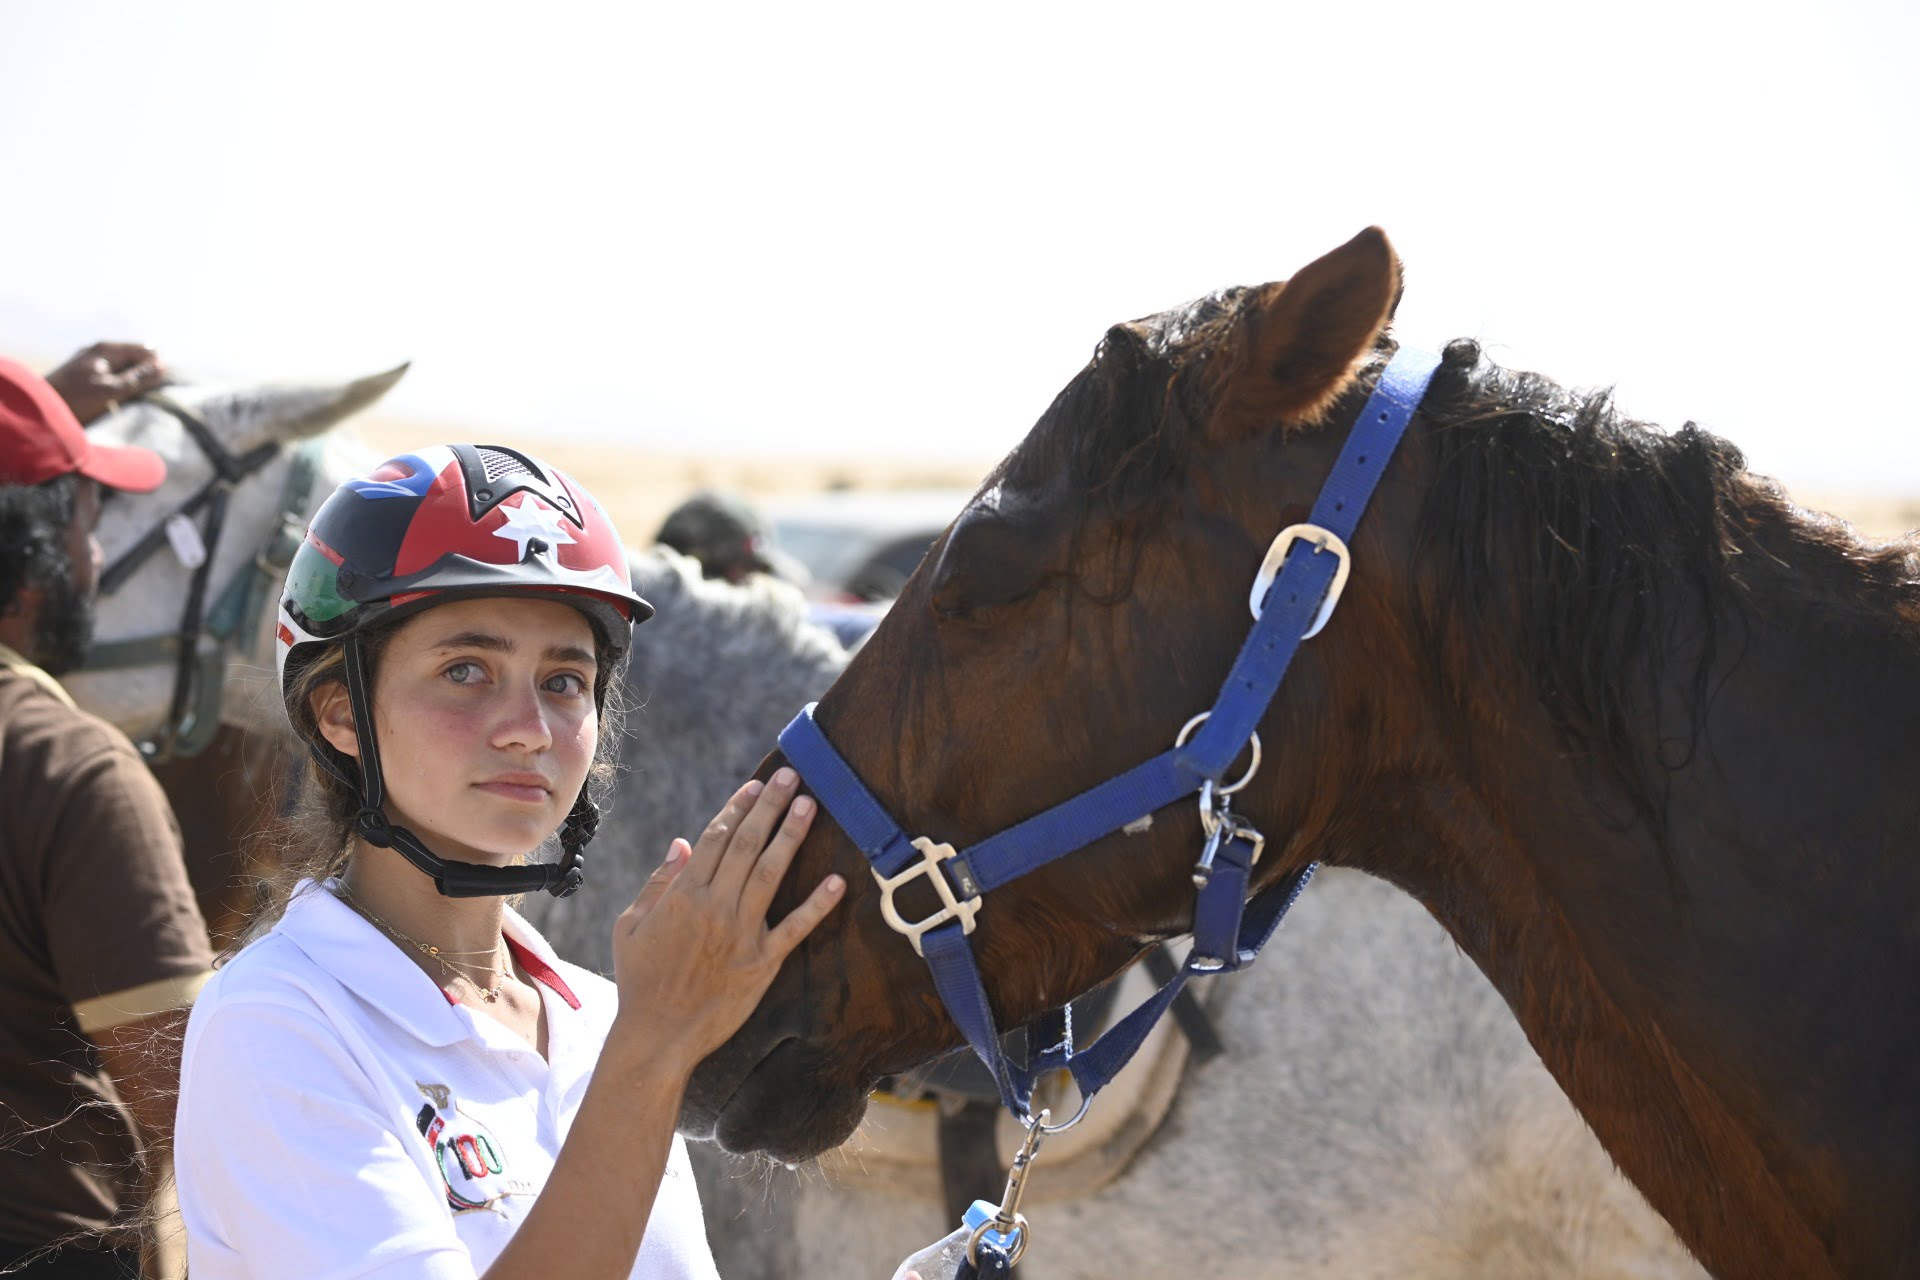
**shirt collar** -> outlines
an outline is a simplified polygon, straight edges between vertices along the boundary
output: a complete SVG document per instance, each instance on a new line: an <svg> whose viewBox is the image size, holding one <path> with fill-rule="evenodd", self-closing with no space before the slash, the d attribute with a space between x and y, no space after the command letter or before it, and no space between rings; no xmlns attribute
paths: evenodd
<svg viewBox="0 0 1920 1280"><path fill-rule="evenodd" d="M352 992L426 1044L442 1047L473 1036L472 1024L459 1011L457 1004L385 934L322 885L307 879L300 883L273 932L283 934L315 963ZM527 973L559 994L571 1008L580 1008L579 1001L558 973L558 959L544 939L509 907L504 912L503 931Z"/></svg>
<svg viewBox="0 0 1920 1280"><path fill-rule="evenodd" d="M39 685L70 708L76 704L66 689L51 675L16 651L0 643L0 666L17 671Z"/></svg>

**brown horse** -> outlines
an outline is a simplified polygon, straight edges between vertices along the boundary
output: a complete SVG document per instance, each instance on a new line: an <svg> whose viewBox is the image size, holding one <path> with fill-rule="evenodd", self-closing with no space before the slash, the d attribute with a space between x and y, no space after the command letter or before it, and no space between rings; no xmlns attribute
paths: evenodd
<svg viewBox="0 0 1920 1280"><path fill-rule="evenodd" d="M1544 1060L1618 1162L1714 1273L1731 1277L1920 1275L1920 1099L1910 1075L1920 1041L1920 788L1920 563L1913 543L1865 546L1843 525L1796 508L1730 445L1691 426L1666 436L1538 377L1494 368L1471 342L1454 343L1357 533L1352 578L1326 631L1306 644L1260 727L1269 761L1236 806L1270 836L1256 888L1317 858L1381 875L1422 901L1498 987ZM1248 586L1274 532L1303 518L1385 358L1402 275L1384 234L1372 228L1283 283L1229 292L1114 330L940 542L816 713L830 739L907 829L963 847L1164 750L1186 718L1211 704L1248 626ZM786 894L835 867L854 885L845 903L790 961L754 1018L698 1072L682 1122L735 1148L803 1158L848 1134L875 1079L960 1043L911 947L884 925L864 862L836 826L818 823ZM1013 1025L1113 975L1151 943L1189 929L1198 815L1183 804L987 895L973 939L1001 1026ZM1286 964L1284 930L1262 963Z"/></svg>
<svg viewBox="0 0 1920 1280"><path fill-rule="evenodd" d="M271 871L271 866L249 866L249 857L267 855L260 841L274 823L288 766L286 750L278 740L224 725L201 755L155 764L152 769L165 791L181 828L189 876L216 951L235 943L253 908L255 880Z"/></svg>

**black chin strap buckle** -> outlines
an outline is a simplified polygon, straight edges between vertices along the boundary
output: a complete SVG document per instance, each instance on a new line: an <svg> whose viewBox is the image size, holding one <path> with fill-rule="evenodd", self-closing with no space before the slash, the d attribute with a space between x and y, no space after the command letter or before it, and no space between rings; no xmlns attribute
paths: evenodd
<svg viewBox="0 0 1920 1280"><path fill-rule="evenodd" d="M584 883L584 872L577 854L573 858L571 865L564 865L559 874L547 887L547 891L556 898L565 898L577 891Z"/></svg>
<svg viewBox="0 0 1920 1280"><path fill-rule="evenodd" d="M362 807L355 816L355 827L361 838L370 845L381 848L393 848L393 829L381 810L371 807Z"/></svg>

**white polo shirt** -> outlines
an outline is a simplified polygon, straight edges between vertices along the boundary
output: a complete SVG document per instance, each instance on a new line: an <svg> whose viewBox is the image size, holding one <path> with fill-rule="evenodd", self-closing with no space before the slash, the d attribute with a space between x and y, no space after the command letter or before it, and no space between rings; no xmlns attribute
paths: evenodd
<svg viewBox="0 0 1920 1280"><path fill-rule="evenodd" d="M424 1277L469 1280L491 1265L540 1193L582 1100L617 1005L613 984L557 958L541 937L511 910L506 911L506 940L540 991L549 1028L547 1059L498 1022L456 1003L381 932L341 901L307 883L296 893L282 920L215 974L194 1004L185 1039L176 1132L175 1173L193 1280L271 1277ZM683 1142L676 1136L632 1277L717 1279Z"/></svg>

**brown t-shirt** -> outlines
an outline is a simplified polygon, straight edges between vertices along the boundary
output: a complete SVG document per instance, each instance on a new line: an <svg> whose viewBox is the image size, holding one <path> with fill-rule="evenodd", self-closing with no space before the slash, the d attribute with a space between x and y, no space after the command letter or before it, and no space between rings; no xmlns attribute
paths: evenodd
<svg viewBox="0 0 1920 1280"><path fill-rule="evenodd" d="M45 675L0 647L0 1239L33 1244L106 1227L128 1201L137 1180L140 1150L133 1124L87 1035L189 1004L212 964L205 929L184 869L179 833L162 791L123 733L75 707Z"/></svg>

